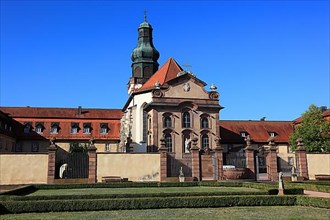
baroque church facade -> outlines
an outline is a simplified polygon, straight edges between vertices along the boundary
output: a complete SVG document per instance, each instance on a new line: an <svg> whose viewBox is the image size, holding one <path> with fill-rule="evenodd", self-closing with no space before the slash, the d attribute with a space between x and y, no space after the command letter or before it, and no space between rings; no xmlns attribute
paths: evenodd
<svg viewBox="0 0 330 220"><path fill-rule="evenodd" d="M185 71L179 65L173 58L169 58L162 67L158 69L158 63L159 53L153 45L152 32L152 26L145 21L138 27L138 44L131 55L132 63L132 76L128 83L128 92L130 96L123 109L124 115L122 120L121 141L121 145L125 144L134 152L152 152L157 151L161 138L165 137L166 145L168 152L175 152L178 158L182 158L182 154L189 153L192 138L197 137L200 141L200 148L204 150L211 149L215 146L215 140L220 137L218 120L221 107L219 104L219 95L214 85L211 86L211 91L205 91L206 83L195 77L191 72Z"/></svg>
<svg viewBox="0 0 330 220"><path fill-rule="evenodd" d="M48 159L47 183L53 183L55 178L61 178L59 174L75 143L84 144L92 153L88 153L89 161L86 170L90 182L102 181L104 176L121 175L126 175L128 171L121 171L125 174L117 174L124 164L117 164L109 168L109 162L114 160L115 155L123 154L127 159L129 154L160 155L155 163L149 167L157 167L149 174L137 179L142 179L166 181L167 178L176 177L180 169L190 178L200 180L236 179L243 178L257 179L258 173L265 173L268 179L276 180L278 171L283 171L291 173L291 168L300 166L288 143L289 137L293 130L292 121L225 121L219 120L221 107L219 100L220 96L215 85L211 84L210 89L206 89L206 83L196 77L192 72L186 71L171 57L159 68L158 59L160 54L153 45L152 26L145 20L138 26L138 43L131 55L132 62L131 66L132 70L127 89L129 97L122 109L51 108L15 107L0 107L0 154L35 153L47 153L55 157L54 161ZM145 164L141 169L149 169ZM147 162L139 160L137 164ZM50 140L53 147L48 146Z"/></svg>

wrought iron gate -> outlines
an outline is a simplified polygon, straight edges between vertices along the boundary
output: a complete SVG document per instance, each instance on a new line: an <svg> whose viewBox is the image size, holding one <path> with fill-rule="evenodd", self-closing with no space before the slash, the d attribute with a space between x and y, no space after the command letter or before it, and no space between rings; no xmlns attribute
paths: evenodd
<svg viewBox="0 0 330 220"><path fill-rule="evenodd" d="M70 153L63 150L59 152L57 152L56 159L56 173L55 178L60 179L73 179L84 178L88 178L88 156L87 152L83 151L79 152L74 151Z"/></svg>

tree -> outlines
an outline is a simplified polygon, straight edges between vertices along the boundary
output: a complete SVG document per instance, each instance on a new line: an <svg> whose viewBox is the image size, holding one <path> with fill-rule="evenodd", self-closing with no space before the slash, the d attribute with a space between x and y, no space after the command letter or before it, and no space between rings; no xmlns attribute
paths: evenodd
<svg viewBox="0 0 330 220"><path fill-rule="evenodd" d="M322 113L321 108L318 107L312 104L306 112L302 114L302 119L301 124L296 125L292 134L291 134L289 142L293 150L297 149L297 145L296 140L302 137L305 148L307 152L325 152L330 153L330 121L324 120Z"/></svg>

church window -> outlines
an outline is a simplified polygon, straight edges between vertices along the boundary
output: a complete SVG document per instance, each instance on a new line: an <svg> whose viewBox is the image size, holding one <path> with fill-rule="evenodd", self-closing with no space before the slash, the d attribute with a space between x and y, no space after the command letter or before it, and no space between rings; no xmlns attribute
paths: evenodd
<svg viewBox="0 0 330 220"><path fill-rule="evenodd" d="M203 134L205 135L202 135L202 149L206 149L209 148L209 138L207 134Z"/></svg>
<svg viewBox="0 0 330 220"><path fill-rule="evenodd" d="M86 134L90 134L91 132L91 123L84 123L83 126L83 133Z"/></svg>
<svg viewBox="0 0 330 220"><path fill-rule="evenodd" d="M207 117L203 117L201 120L201 127L204 128L209 128L209 122Z"/></svg>
<svg viewBox="0 0 330 220"><path fill-rule="evenodd" d="M190 128L191 126L190 117L190 113L188 112L184 112L182 116L182 127L185 128Z"/></svg>
<svg viewBox="0 0 330 220"><path fill-rule="evenodd" d="M165 141L166 145L165 145L167 149L168 152L172 152L172 138L171 133L170 135L169 133L165 135Z"/></svg>
<svg viewBox="0 0 330 220"><path fill-rule="evenodd" d="M164 126L162 127L167 128L173 127L172 126L172 121L170 116L166 116L164 119Z"/></svg>

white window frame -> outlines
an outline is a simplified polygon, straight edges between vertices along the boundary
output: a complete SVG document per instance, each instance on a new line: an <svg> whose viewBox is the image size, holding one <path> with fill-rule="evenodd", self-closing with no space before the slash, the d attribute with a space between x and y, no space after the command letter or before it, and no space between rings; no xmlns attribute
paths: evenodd
<svg viewBox="0 0 330 220"><path fill-rule="evenodd" d="M50 132L52 134L57 134L58 132L58 126L55 125L51 127Z"/></svg>
<svg viewBox="0 0 330 220"><path fill-rule="evenodd" d="M103 134L107 134L108 133L108 129L105 127L101 127L100 129L100 133Z"/></svg>
<svg viewBox="0 0 330 220"><path fill-rule="evenodd" d="M105 143L105 151L108 152L109 152L111 147L110 144L111 143Z"/></svg>
<svg viewBox="0 0 330 220"><path fill-rule="evenodd" d="M85 126L83 129L83 133L86 134L90 134L91 132L91 128L89 126Z"/></svg>
<svg viewBox="0 0 330 220"><path fill-rule="evenodd" d="M42 126L38 125L40 126L37 126L35 130L37 134L38 133L42 133L43 132L42 129L43 131Z"/></svg>
<svg viewBox="0 0 330 220"><path fill-rule="evenodd" d="M78 132L78 127L71 127L71 134L77 134Z"/></svg>

